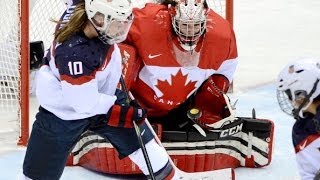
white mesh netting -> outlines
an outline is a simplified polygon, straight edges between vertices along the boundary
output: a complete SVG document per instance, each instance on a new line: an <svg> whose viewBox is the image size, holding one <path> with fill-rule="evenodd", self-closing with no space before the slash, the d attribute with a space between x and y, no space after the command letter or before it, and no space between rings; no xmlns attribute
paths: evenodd
<svg viewBox="0 0 320 180"><path fill-rule="evenodd" d="M7 141L11 141L11 139L15 139L17 137L15 132L19 131L18 112L18 106L19 78L20 80L19 71L20 47L19 34L20 25L19 27L18 5L18 1L5 0L1 3L0 10L0 25L1 23L0 32L0 127L0 144ZM12 143L17 142L13 140Z"/></svg>

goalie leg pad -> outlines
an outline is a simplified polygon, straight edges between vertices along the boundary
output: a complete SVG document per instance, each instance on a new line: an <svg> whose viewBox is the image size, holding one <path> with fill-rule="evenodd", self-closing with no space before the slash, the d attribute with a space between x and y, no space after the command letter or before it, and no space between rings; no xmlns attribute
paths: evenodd
<svg viewBox="0 0 320 180"><path fill-rule="evenodd" d="M274 125L272 121L264 119L239 118L243 123L241 131L222 138L220 132L208 132L205 138L197 132L167 131L160 132L156 131L158 134L162 134L162 143L173 161L179 169L188 172L196 172L207 171L226 168L247 167L259 168L270 164L272 156ZM100 140L96 140L91 151L87 152L82 151L88 148L83 147L81 151L76 148L73 152L73 164L79 165L101 172L117 174L142 174L137 166L127 158L120 160L117 154L112 147L111 144L104 141L100 136ZM80 147L89 144L87 138L81 138L82 145L76 145ZM108 163L108 166L101 166ZM96 139L98 136L94 135Z"/></svg>
<svg viewBox="0 0 320 180"><path fill-rule="evenodd" d="M265 119L258 119L244 118L245 123L243 131L242 138L243 139L247 141L247 147L242 149L245 152L247 157L246 160L245 167L261 167L269 165L271 163L273 150L274 125L273 121Z"/></svg>

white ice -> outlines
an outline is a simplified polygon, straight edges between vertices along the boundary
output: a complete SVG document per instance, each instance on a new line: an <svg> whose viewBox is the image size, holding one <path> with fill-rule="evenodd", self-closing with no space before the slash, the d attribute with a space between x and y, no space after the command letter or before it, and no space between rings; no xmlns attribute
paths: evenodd
<svg viewBox="0 0 320 180"><path fill-rule="evenodd" d="M236 168L236 180L294 180L299 179L298 171L296 165L291 139L291 130L294 120L280 111L276 100L275 87L274 81L281 68L288 62L299 57L312 56L320 58L320 52L318 43L320 42L320 25L319 21L320 17L320 1L278 0L235 0L234 5L234 27L237 38L239 57L240 59L234 82L235 88L235 92L231 94L232 100L239 99L237 106L237 116L251 116L251 108L255 108L258 118L272 119L275 124L275 133L273 157L270 165L266 167L257 169L243 168ZM0 169L1 173L0 180L8 180L15 179L18 173L21 172L22 164L25 149L9 146L5 146L0 143ZM74 179L80 180L95 179L115 179L112 177L98 174L84 169L80 167L67 167L61 179L63 180ZM35 104L34 108L30 111L35 112Z"/></svg>

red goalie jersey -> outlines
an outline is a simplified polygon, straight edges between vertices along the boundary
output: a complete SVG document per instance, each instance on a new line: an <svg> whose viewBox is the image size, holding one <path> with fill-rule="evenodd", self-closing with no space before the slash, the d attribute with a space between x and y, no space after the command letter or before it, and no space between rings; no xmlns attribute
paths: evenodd
<svg viewBox="0 0 320 180"><path fill-rule="evenodd" d="M140 104L149 109L148 116L162 116L183 102L192 94L213 74L220 74L224 76L231 82L237 65L237 51L234 33L228 22L216 13L210 10L208 11L205 34L201 36L194 50L190 51L186 51L182 49L172 27L170 9L168 12L168 7L163 5L147 4L145 8L141 9L136 9L134 12L135 19L130 31L127 42L128 44L132 44L137 49L141 65L135 82L131 87L131 91Z"/></svg>

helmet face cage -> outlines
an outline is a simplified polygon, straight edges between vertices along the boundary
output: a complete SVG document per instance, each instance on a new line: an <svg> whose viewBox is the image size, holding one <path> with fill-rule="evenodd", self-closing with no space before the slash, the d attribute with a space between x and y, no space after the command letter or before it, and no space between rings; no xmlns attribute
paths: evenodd
<svg viewBox="0 0 320 180"><path fill-rule="evenodd" d="M96 29L99 35L99 39L103 42L107 44L112 44L121 42L125 40L131 26L133 20L132 9L131 1L127 0L115 0L111 1L99 0L86 0L86 12L90 21Z"/></svg>
<svg viewBox="0 0 320 180"><path fill-rule="evenodd" d="M121 21L112 19L106 20L105 21L105 16L101 16L101 15L98 11L97 13L91 20L91 21L93 25L96 29L99 35L99 39L105 43L110 44L120 43L121 42L125 40L131 26L133 18L133 15L129 16L127 20ZM99 23L102 21L104 23Z"/></svg>
<svg viewBox="0 0 320 180"><path fill-rule="evenodd" d="M304 112L310 105L313 101L320 93L319 81L320 75L320 60L309 58L304 58L297 61L290 63L282 70L278 76L277 85L277 97L278 103L282 111L290 115L295 116L299 116L304 118Z"/></svg>
<svg viewBox="0 0 320 180"><path fill-rule="evenodd" d="M195 47L201 35L203 35L205 31L206 27L206 9L204 8L203 1L198 2L197 0L187 0L185 1L181 1L177 4L176 9L176 13L172 21L173 28L178 37L182 47L186 50L193 50Z"/></svg>
<svg viewBox="0 0 320 180"><path fill-rule="evenodd" d="M292 98L289 98L289 97L285 91L277 90L277 100L280 107L282 111L291 116L293 116L293 112L294 108L292 104Z"/></svg>

